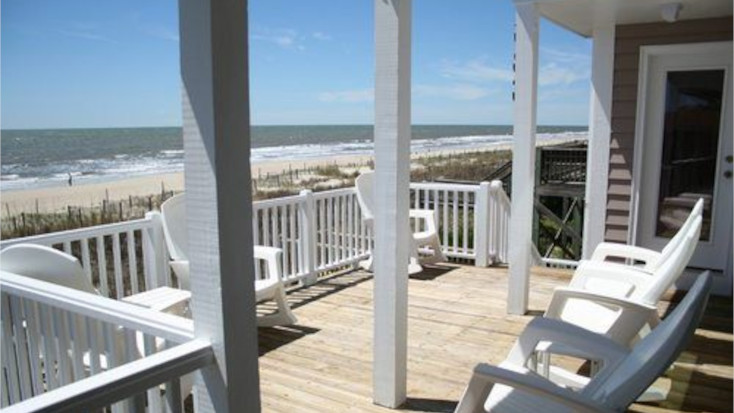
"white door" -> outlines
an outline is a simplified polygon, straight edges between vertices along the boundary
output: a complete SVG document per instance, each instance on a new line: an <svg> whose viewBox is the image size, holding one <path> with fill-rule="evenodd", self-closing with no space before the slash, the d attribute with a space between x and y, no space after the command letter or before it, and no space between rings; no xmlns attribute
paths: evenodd
<svg viewBox="0 0 734 413"><path fill-rule="evenodd" d="M689 266L723 271L726 284L731 284L730 267L732 224L732 42L718 42L714 43L651 47L644 49L641 69L646 72L641 84L640 97L644 97L643 124L638 130L638 150L642 151L641 165L637 168L640 184L636 244L660 250L677 231L698 198L705 198L702 233L698 246Z"/></svg>

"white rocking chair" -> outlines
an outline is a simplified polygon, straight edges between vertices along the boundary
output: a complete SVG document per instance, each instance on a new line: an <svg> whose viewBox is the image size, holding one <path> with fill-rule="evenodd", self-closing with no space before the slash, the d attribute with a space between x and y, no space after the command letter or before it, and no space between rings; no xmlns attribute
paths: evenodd
<svg viewBox="0 0 734 413"><path fill-rule="evenodd" d="M568 287L556 288L544 317L559 320L573 324L595 333L604 335L625 347L629 347L650 329L655 328L660 322L657 305L663 295L683 272L695 249L700 233L702 217L698 216L692 222L666 260L657 265L652 273L648 273L638 268L589 262L584 271L576 271ZM583 386L589 379L578 380L574 377L568 378L561 370L550 365L550 354L559 354L582 358L586 358L584 354L575 352L571 348L555 343L545 343L538 347L542 374L555 382L574 387ZM653 399L658 400L662 395L653 389L645 395L648 400ZM592 374L596 373L596 364L592 364Z"/></svg>
<svg viewBox="0 0 734 413"><path fill-rule="evenodd" d="M630 350L611 339L560 321L542 318L537 318L528 325L516 342L507 359L497 367L481 363L475 367L472 377L455 411L459 413L491 412L514 413L539 412L547 413L565 412L623 412L672 364L687 345L702 317L711 287L711 274L705 273L697 281L674 311L654 330ZM571 347L593 359L601 362L602 368L581 390L575 391L558 385L538 375L527 367L539 343L548 341Z"/></svg>
<svg viewBox="0 0 734 413"><path fill-rule="evenodd" d="M416 227L423 229L413 233L412 238L413 245L409 270L410 274L422 271L419 264L431 264L447 260L441 248L434 211L423 209L409 209L409 219L417 220ZM355 181L357 197L362 213L362 220L369 229L374 231L374 196L373 191L374 171L361 173ZM362 264L363 268L372 271L372 256ZM425 246L430 249L430 255L421 256L421 252L426 252Z"/></svg>
<svg viewBox="0 0 734 413"><path fill-rule="evenodd" d="M595 249L589 261L582 261L579 269L583 270L583 267L589 262L602 262L606 261L610 258L621 258L627 260L637 268L649 272L653 272L660 265L668 259L676 248L682 241L698 217L702 217L704 202L704 198L699 198L695 204L686 220L677 232L660 252L653 250L632 245L607 242L600 243ZM609 263L615 265L626 265L619 263Z"/></svg>
<svg viewBox="0 0 734 413"><path fill-rule="evenodd" d="M293 325L298 321L288 305L282 280L281 261L282 250L278 248L261 246L254 246L254 259L264 261L266 270L261 279L255 280L256 301L274 300L277 305L277 312L258 317L258 326ZM190 289L189 265L187 252L188 248L188 235L186 227L186 213L185 194L180 194L165 201L161 206L162 218L165 240L171 260L170 265L178 279L179 286L184 289Z"/></svg>

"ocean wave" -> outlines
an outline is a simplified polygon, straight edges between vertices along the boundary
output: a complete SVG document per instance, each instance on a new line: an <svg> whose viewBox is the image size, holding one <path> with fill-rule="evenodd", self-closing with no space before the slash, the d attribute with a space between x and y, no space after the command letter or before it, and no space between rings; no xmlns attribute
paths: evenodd
<svg viewBox="0 0 734 413"><path fill-rule="evenodd" d="M5 175L0 175L0 180L6 181L5 180L9 181L12 180L16 180L20 178L21 177L17 174L9 174Z"/></svg>

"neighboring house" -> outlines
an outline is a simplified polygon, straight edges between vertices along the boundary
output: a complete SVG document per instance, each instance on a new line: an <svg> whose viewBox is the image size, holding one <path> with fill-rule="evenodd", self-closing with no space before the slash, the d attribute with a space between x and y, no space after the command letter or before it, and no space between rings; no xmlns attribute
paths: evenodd
<svg viewBox="0 0 734 413"><path fill-rule="evenodd" d="M716 270L715 289L719 294L732 295L732 80L732 2L728 0L695 1L557 0L515 1L519 9L525 8L576 33L593 39L592 90L590 125L590 142L584 251L589 255L595 245L604 240L661 249L683 221L697 198L702 197L706 200L703 231L699 245L690 263L690 267ZM683 278L680 286L685 287L691 280Z"/></svg>

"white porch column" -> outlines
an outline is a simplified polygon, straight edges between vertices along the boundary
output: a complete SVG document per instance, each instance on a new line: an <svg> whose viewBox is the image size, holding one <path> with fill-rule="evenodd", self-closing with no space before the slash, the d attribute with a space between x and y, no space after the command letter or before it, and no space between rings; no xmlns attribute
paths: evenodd
<svg viewBox="0 0 734 413"><path fill-rule="evenodd" d="M512 172L512 187L510 235L508 257L509 265L508 314L524 314L527 309L530 265L531 259L535 171L536 116L537 106L538 50L539 15L535 3L516 4L515 75L514 131Z"/></svg>
<svg viewBox="0 0 734 413"><path fill-rule="evenodd" d="M196 412L260 412L257 334L255 312L253 248L251 219L252 209L250 183L250 148L248 82L247 1L179 0L182 81L183 85L183 125L190 264L193 314L196 336L212 341L217 363L196 376L195 408Z"/></svg>
<svg viewBox="0 0 734 413"><path fill-rule="evenodd" d="M375 102L375 206L374 293L373 399L376 404L393 408L402 404L406 398L407 360L407 293L409 252L411 232L409 226L409 179L411 120L410 106L411 0L375 0L375 47L376 57Z"/></svg>
<svg viewBox="0 0 734 413"><path fill-rule="evenodd" d="M615 32L615 25L611 23L603 26L595 27L593 33L593 41L591 87L587 163L584 222L582 254L584 258L589 258L598 244L603 241L605 229L611 130L611 116L614 64Z"/></svg>

